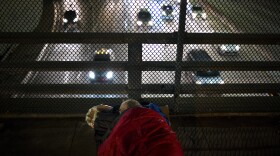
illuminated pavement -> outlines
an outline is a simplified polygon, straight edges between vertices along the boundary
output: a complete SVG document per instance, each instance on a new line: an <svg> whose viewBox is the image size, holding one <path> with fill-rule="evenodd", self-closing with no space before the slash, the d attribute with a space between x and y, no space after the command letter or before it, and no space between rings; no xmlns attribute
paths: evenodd
<svg viewBox="0 0 280 156"><path fill-rule="evenodd" d="M173 32L178 31L179 5L175 3L170 3L174 8L174 19L171 23L161 20L161 10L160 8L164 1L133 1L129 0L121 1L109 1L102 3L87 2L75 0L66 0L63 2L55 2L55 11L57 14L54 19L53 32L64 32L62 20L64 11L69 10L76 10L78 15L79 20L75 29L78 32L142 32L146 33L153 32ZM113 50L111 61L127 61L128 49L127 45L103 45L81 44L47 44L36 61L93 61L93 52L101 48L109 48ZM218 45L184 45L183 61L186 61L188 52L192 49L205 49L214 61L259 61L272 59L264 47L254 45L241 45L241 49L238 55L234 56L225 56L218 53ZM204 4L207 15L207 20L197 19L192 19L189 9L192 5L188 3L186 15L186 31L192 33L205 33L222 32L226 33L231 32L237 32L236 28L222 16L218 18L213 18L213 16L220 16L211 9L208 5ZM23 83L40 83L63 84L89 84L90 82L87 75L89 71L81 71L77 72L69 71L63 72L39 72L27 78ZM222 71L221 76L226 83L278 83L277 79L273 77L279 73L251 71ZM143 44L142 61L176 61L176 45L162 44L153 45ZM142 72L142 84L152 84L156 83L165 84L173 84L175 80L175 71L155 71L145 72ZM151 29L137 29L136 20L137 22L137 14L140 8L147 8L151 13L154 24ZM113 83L118 84L127 84L127 71L122 72L116 72ZM192 83L191 76L191 72L182 72L181 84ZM224 23L222 29L215 28L221 23Z"/></svg>

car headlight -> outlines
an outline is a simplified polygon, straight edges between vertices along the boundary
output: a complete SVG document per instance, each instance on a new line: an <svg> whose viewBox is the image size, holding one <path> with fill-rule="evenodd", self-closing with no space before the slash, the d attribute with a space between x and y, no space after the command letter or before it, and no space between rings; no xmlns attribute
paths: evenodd
<svg viewBox="0 0 280 156"><path fill-rule="evenodd" d="M144 23L141 21L137 21L137 25L140 26Z"/></svg>
<svg viewBox="0 0 280 156"><path fill-rule="evenodd" d="M221 48L221 50L225 51L226 50L226 46L224 45L222 45Z"/></svg>
<svg viewBox="0 0 280 156"><path fill-rule="evenodd" d="M78 20L78 18L76 18L72 21L75 22L79 21Z"/></svg>
<svg viewBox="0 0 280 156"><path fill-rule="evenodd" d="M66 23L68 22L68 20L64 18L63 17L63 22Z"/></svg>
<svg viewBox="0 0 280 156"><path fill-rule="evenodd" d="M162 15L166 16L166 12L164 11L162 11Z"/></svg>
<svg viewBox="0 0 280 156"><path fill-rule="evenodd" d="M88 75L90 79L95 79L95 73L92 71L90 71Z"/></svg>
<svg viewBox="0 0 280 156"><path fill-rule="evenodd" d="M108 71L106 75L107 80L108 79L112 79L113 77L113 72L112 71Z"/></svg>
<svg viewBox="0 0 280 156"><path fill-rule="evenodd" d="M198 80L194 83L198 84L202 84L203 83L199 80Z"/></svg>
<svg viewBox="0 0 280 156"><path fill-rule="evenodd" d="M203 19L206 19L207 16L206 13L202 13L202 15L201 15Z"/></svg>
<svg viewBox="0 0 280 156"><path fill-rule="evenodd" d="M236 51L239 51L240 50L240 46L238 44L235 48Z"/></svg>
<svg viewBox="0 0 280 156"><path fill-rule="evenodd" d="M226 83L222 80L221 79L220 84L223 84Z"/></svg>
<svg viewBox="0 0 280 156"><path fill-rule="evenodd" d="M148 24L150 26L154 25L153 24L153 21L149 21Z"/></svg>
<svg viewBox="0 0 280 156"><path fill-rule="evenodd" d="M177 0L178 3L182 2L180 1L182 0Z"/></svg>
<svg viewBox="0 0 280 156"><path fill-rule="evenodd" d="M192 13L192 17L195 18L197 15L197 13Z"/></svg>
<svg viewBox="0 0 280 156"><path fill-rule="evenodd" d="M112 54L113 50L112 49L108 49L107 52L110 54Z"/></svg>

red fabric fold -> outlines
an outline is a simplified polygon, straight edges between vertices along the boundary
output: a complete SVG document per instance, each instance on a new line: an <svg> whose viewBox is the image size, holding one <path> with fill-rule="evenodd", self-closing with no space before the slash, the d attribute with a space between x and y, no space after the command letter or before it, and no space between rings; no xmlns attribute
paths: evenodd
<svg viewBox="0 0 280 156"><path fill-rule="evenodd" d="M126 111L121 117L117 123L112 130L110 134L106 140L101 144L98 150L98 156L164 156L183 156L183 153L180 144L176 138L176 134L172 130L166 122L159 114L152 110L145 108L136 107L138 108L132 108Z"/></svg>

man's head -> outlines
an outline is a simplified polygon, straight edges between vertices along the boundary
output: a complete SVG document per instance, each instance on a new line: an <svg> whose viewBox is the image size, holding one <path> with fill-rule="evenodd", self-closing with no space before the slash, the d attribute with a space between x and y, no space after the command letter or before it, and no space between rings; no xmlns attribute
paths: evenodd
<svg viewBox="0 0 280 156"><path fill-rule="evenodd" d="M138 107L142 107L142 105L137 101L133 99L129 99L123 102L122 103L120 106L119 110L120 112L121 113L128 109L129 108Z"/></svg>

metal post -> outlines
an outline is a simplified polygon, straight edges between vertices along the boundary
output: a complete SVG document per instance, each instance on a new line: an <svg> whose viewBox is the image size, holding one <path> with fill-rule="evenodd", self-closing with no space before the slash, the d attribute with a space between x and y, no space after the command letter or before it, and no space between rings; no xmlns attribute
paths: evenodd
<svg viewBox="0 0 280 156"><path fill-rule="evenodd" d="M182 2L181 0L180 7L179 24L178 32L177 45L176 63L175 66L176 69L175 74L175 88L174 97L174 101L175 107L177 104L176 99L179 97L180 91L181 72L181 67L183 52L183 47L184 37L185 29L186 5L186 1L184 0Z"/></svg>
<svg viewBox="0 0 280 156"><path fill-rule="evenodd" d="M130 68L128 71L128 86L129 92L128 97L130 98L137 99L141 98L141 93L138 91L141 90L141 72L143 71L139 70ZM136 67L136 66L141 64L142 60L142 44L136 43L132 44L129 44L128 47L128 61L130 66L132 66Z"/></svg>

